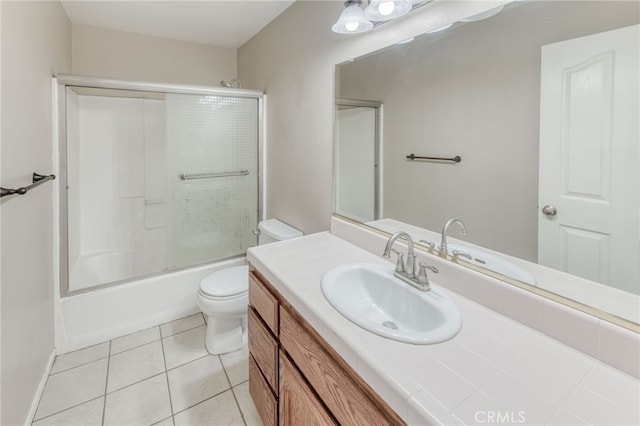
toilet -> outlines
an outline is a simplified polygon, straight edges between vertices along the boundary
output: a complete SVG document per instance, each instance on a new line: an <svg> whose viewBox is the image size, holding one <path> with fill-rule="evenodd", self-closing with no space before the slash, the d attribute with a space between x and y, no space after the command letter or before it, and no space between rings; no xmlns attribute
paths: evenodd
<svg viewBox="0 0 640 426"><path fill-rule="evenodd" d="M208 352L215 355L234 351L242 347L247 340L248 275L249 271L248 264L219 270L208 275L201 281L198 292L197 303L201 311L207 316L206 347ZM302 236L302 232L276 219L269 219L258 224L259 233L258 244L261 245Z"/></svg>

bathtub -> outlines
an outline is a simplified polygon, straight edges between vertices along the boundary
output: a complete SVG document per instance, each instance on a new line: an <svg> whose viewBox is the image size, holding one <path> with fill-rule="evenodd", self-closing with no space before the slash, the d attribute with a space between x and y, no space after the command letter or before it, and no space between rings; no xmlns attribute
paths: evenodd
<svg viewBox="0 0 640 426"><path fill-rule="evenodd" d="M242 257L145 278L135 281L62 298L56 305L56 349L58 354L64 353L99 343L199 312L196 302L197 290L201 280L210 273L223 268L246 264L246 258Z"/></svg>

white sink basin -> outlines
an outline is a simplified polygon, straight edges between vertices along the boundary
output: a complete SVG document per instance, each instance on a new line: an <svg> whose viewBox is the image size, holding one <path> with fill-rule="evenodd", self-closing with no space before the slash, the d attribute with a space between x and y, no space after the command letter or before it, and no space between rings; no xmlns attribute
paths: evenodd
<svg viewBox="0 0 640 426"><path fill-rule="evenodd" d="M460 245L453 243L448 243L448 251L451 255L454 250L464 254L469 254L472 258L460 257L460 259L467 262L499 273L503 275L520 281L535 286L536 282L535 278L526 271L504 259L481 250L466 246Z"/></svg>
<svg viewBox="0 0 640 426"><path fill-rule="evenodd" d="M357 263L343 265L330 270L323 276L321 285L324 296L335 309L348 319L359 326L375 334L398 341L416 344L428 344L442 342L455 336L461 328L462 319L457 308L450 299L440 292L437 285L431 284L432 290L427 292L421 291L393 276L393 266L381 264Z"/></svg>

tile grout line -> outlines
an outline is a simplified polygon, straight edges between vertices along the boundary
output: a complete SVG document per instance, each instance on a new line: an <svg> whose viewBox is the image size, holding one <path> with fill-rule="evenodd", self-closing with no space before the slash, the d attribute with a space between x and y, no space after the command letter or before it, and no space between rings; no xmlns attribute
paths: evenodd
<svg viewBox="0 0 640 426"><path fill-rule="evenodd" d="M223 371L227 379L233 397L236 404L236 406L241 415L241 417L245 426L247 426L247 422L234 390L234 386L232 384L226 367L222 359L221 355L217 355L219 361L223 368Z"/></svg>
<svg viewBox="0 0 640 426"><path fill-rule="evenodd" d="M108 380L110 364L111 356L111 345L112 341L109 341L109 349L108 353L109 353L107 364L106 376L105 381L104 393L103 410L102 414L101 425L104 426L106 414L107 388L108 390Z"/></svg>
<svg viewBox="0 0 640 426"><path fill-rule="evenodd" d="M202 312L198 312L198 313L185 316L181 318L157 325L160 335L160 339L162 339L176 335L181 333L187 331L197 328L204 325L206 328L207 324ZM164 336L162 332L162 326L165 325L184 320L188 318L197 316L200 315L203 323L195 326L187 328L178 332Z"/></svg>
<svg viewBox="0 0 640 426"><path fill-rule="evenodd" d="M175 415L173 407L171 393L171 389L169 381L168 374L166 359L164 344L164 340L162 337L160 341L161 343L162 350L164 369L164 373L166 381L167 389L169 398L169 402L172 421L175 426L175 422L174 415ZM160 333L161 335L161 331L160 329Z"/></svg>
<svg viewBox="0 0 640 426"><path fill-rule="evenodd" d="M82 405L96 400L103 397L103 395L102 395L91 399L87 401L85 401L59 411L49 414L46 416L40 418L36 421L32 422L32 425L43 420L47 419L65 412L78 407Z"/></svg>
<svg viewBox="0 0 640 426"><path fill-rule="evenodd" d="M108 353L107 356L102 356L98 358L91 360L92 361L83 362L79 364L72 367L66 368L63 370L57 371L53 373L49 373L49 377L54 376L61 373L66 373L66 372L74 369L75 368L82 367L86 365L90 364L93 362L99 361L102 359L109 358L109 357ZM107 342L102 342L101 345ZM77 350L81 350L83 349L79 349ZM62 354L65 355L67 354Z"/></svg>
<svg viewBox="0 0 640 426"><path fill-rule="evenodd" d="M166 373L167 372L175 370L179 368L193 363L209 356L211 356L208 352L207 354L184 363L171 368L172 369L166 369ZM166 368L166 364L165 367Z"/></svg>
<svg viewBox="0 0 640 426"><path fill-rule="evenodd" d="M153 343L157 341L162 340L162 338L160 334L160 331L158 331L159 338L148 341L149 342L142 343L135 345L123 350L118 351L120 352L111 353L111 355L117 355L140 347L149 344ZM157 327L159 328L159 326L155 326L155 327L148 328L151 329ZM141 331L146 331L147 329L143 330Z"/></svg>
<svg viewBox="0 0 640 426"><path fill-rule="evenodd" d="M63 373L67 372L76 368L82 367L92 363L98 361L105 359L109 357L109 355L101 357L100 357L96 359L76 365L72 367L52 373L50 373L49 377Z"/></svg>
<svg viewBox="0 0 640 426"><path fill-rule="evenodd" d="M581 414L569 409L565 408L565 404L575 395L582 389L584 389L583 384L595 368L595 363L590 366L590 367L584 375L576 384L575 388L571 392L559 406L552 416L549 420L553 419L557 415L562 411L570 414L581 420L586 422L586 421Z"/></svg>
<svg viewBox="0 0 640 426"><path fill-rule="evenodd" d="M238 401L237 397L235 393L234 387L231 387L231 391L237 407L240 413L245 426L247 426L247 421Z"/></svg>
<svg viewBox="0 0 640 426"><path fill-rule="evenodd" d="M202 359L206 357L213 356L218 357L219 361L223 368L223 371L228 382L229 388L223 390L205 399L187 407L178 412L174 413L173 416L180 414L189 410L195 407L219 396L230 390L236 404L236 406L242 417L244 423L246 426L246 422L244 418L244 415L237 401L235 394L225 367L220 355L214 355L208 354L204 356L197 359L181 365L181 366L189 364ZM248 380L241 382L244 383L248 381ZM174 422L175 425L175 419Z"/></svg>
<svg viewBox="0 0 640 426"><path fill-rule="evenodd" d="M33 419L31 425L46 418L48 418L58 414L60 414L71 409L76 408L84 404L92 401L106 395L100 395L96 397L85 401L82 401L76 404L55 412L39 418L35 419L35 414ZM58 372L60 373L68 371L93 363L95 363L102 360L107 359L107 365L109 362L108 357L104 357L84 364L82 364L64 371ZM49 382L50 377L59 373L55 373L49 375L45 384L45 390ZM36 409L36 414L42 400L42 396Z"/></svg>
<svg viewBox="0 0 640 426"><path fill-rule="evenodd" d="M106 400L108 395L130 387L162 374L166 375L168 393L171 411L171 415L161 421L171 418L174 425L175 423L171 398L171 392L168 379L168 372L188 364L192 363L208 356L208 354L175 367L169 370L167 368L164 344L164 339L160 327L168 322L151 327L149 329L157 327L160 338L128 348L117 353L113 353L112 343L114 339L99 343L88 347L88 348L103 344L108 343L108 353L106 357L101 357L54 373L50 373L45 384L45 389L51 377L81 367L107 359L107 368L106 372L104 393L101 395L89 400L81 402L72 406L36 419L34 414L31 425L41 420L46 419L100 398L104 398L101 424L104 426L106 414ZM156 342L160 341L163 353L164 371L115 390L111 392L107 392L111 356L116 355ZM206 320L204 320L203 314L199 313L204 323L193 327L187 328L176 333L166 336L166 338L173 337L184 332L191 331L202 326L206 327ZM229 378L221 358L219 358L228 381L229 385L231 385ZM232 390L232 387L229 388L205 400L206 401L220 395L228 390ZM35 411L37 413L42 401L41 396ZM192 408L205 401L200 402L186 409ZM177 321L194 315L190 315L173 321ZM121 337L132 335L139 332L134 332ZM235 393L231 392L235 400ZM236 404L239 409L239 405L236 399ZM82 348L77 350L79 351L87 348ZM139 331L145 331L146 329ZM242 416L241 408L240 412Z"/></svg>
<svg viewBox="0 0 640 426"><path fill-rule="evenodd" d="M111 391L106 394L107 395L111 395L118 392L131 387L139 384L145 381L149 380L166 373L165 371L161 371L161 372L154 374L153 375L136 381L128 384L124 386Z"/></svg>
<svg viewBox="0 0 640 426"><path fill-rule="evenodd" d="M207 324L205 323L192 327L181 330L172 334L166 335L167 336L162 335L162 333L160 330L161 339L160 337L161 340L167 338L173 337L177 335L185 332L194 330L195 329L201 327L205 327L206 329Z"/></svg>
<svg viewBox="0 0 640 426"><path fill-rule="evenodd" d="M231 391L233 396L232 388L228 388L228 389L223 390L218 393L207 398L194 404L189 406L174 414L174 416L185 412L195 407L213 399L227 392ZM242 413L240 409L241 415Z"/></svg>

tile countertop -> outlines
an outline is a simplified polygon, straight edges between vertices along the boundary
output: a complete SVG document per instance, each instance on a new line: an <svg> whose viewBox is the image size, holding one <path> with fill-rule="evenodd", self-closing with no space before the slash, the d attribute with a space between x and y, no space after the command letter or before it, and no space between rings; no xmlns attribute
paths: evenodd
<svg viewBox="0 0 640 426"><path fill-rule="evenodd" d="M446 289L446 283L440 283L437 278L430 278L457 306L463 317L463 328L452 340L435 345L415 345L397 342L370 333L347 320L326 301L320 287L322 276L330 269L341 264L359 262L387 263L385 259L368 252L327 232L323 232L291 240L250 248L247 255L248 259L316 330L375 391L410 425L437 424L484 424L577 425L588 424L607 425L640 424L640 381L519 323Z"/></svg>

